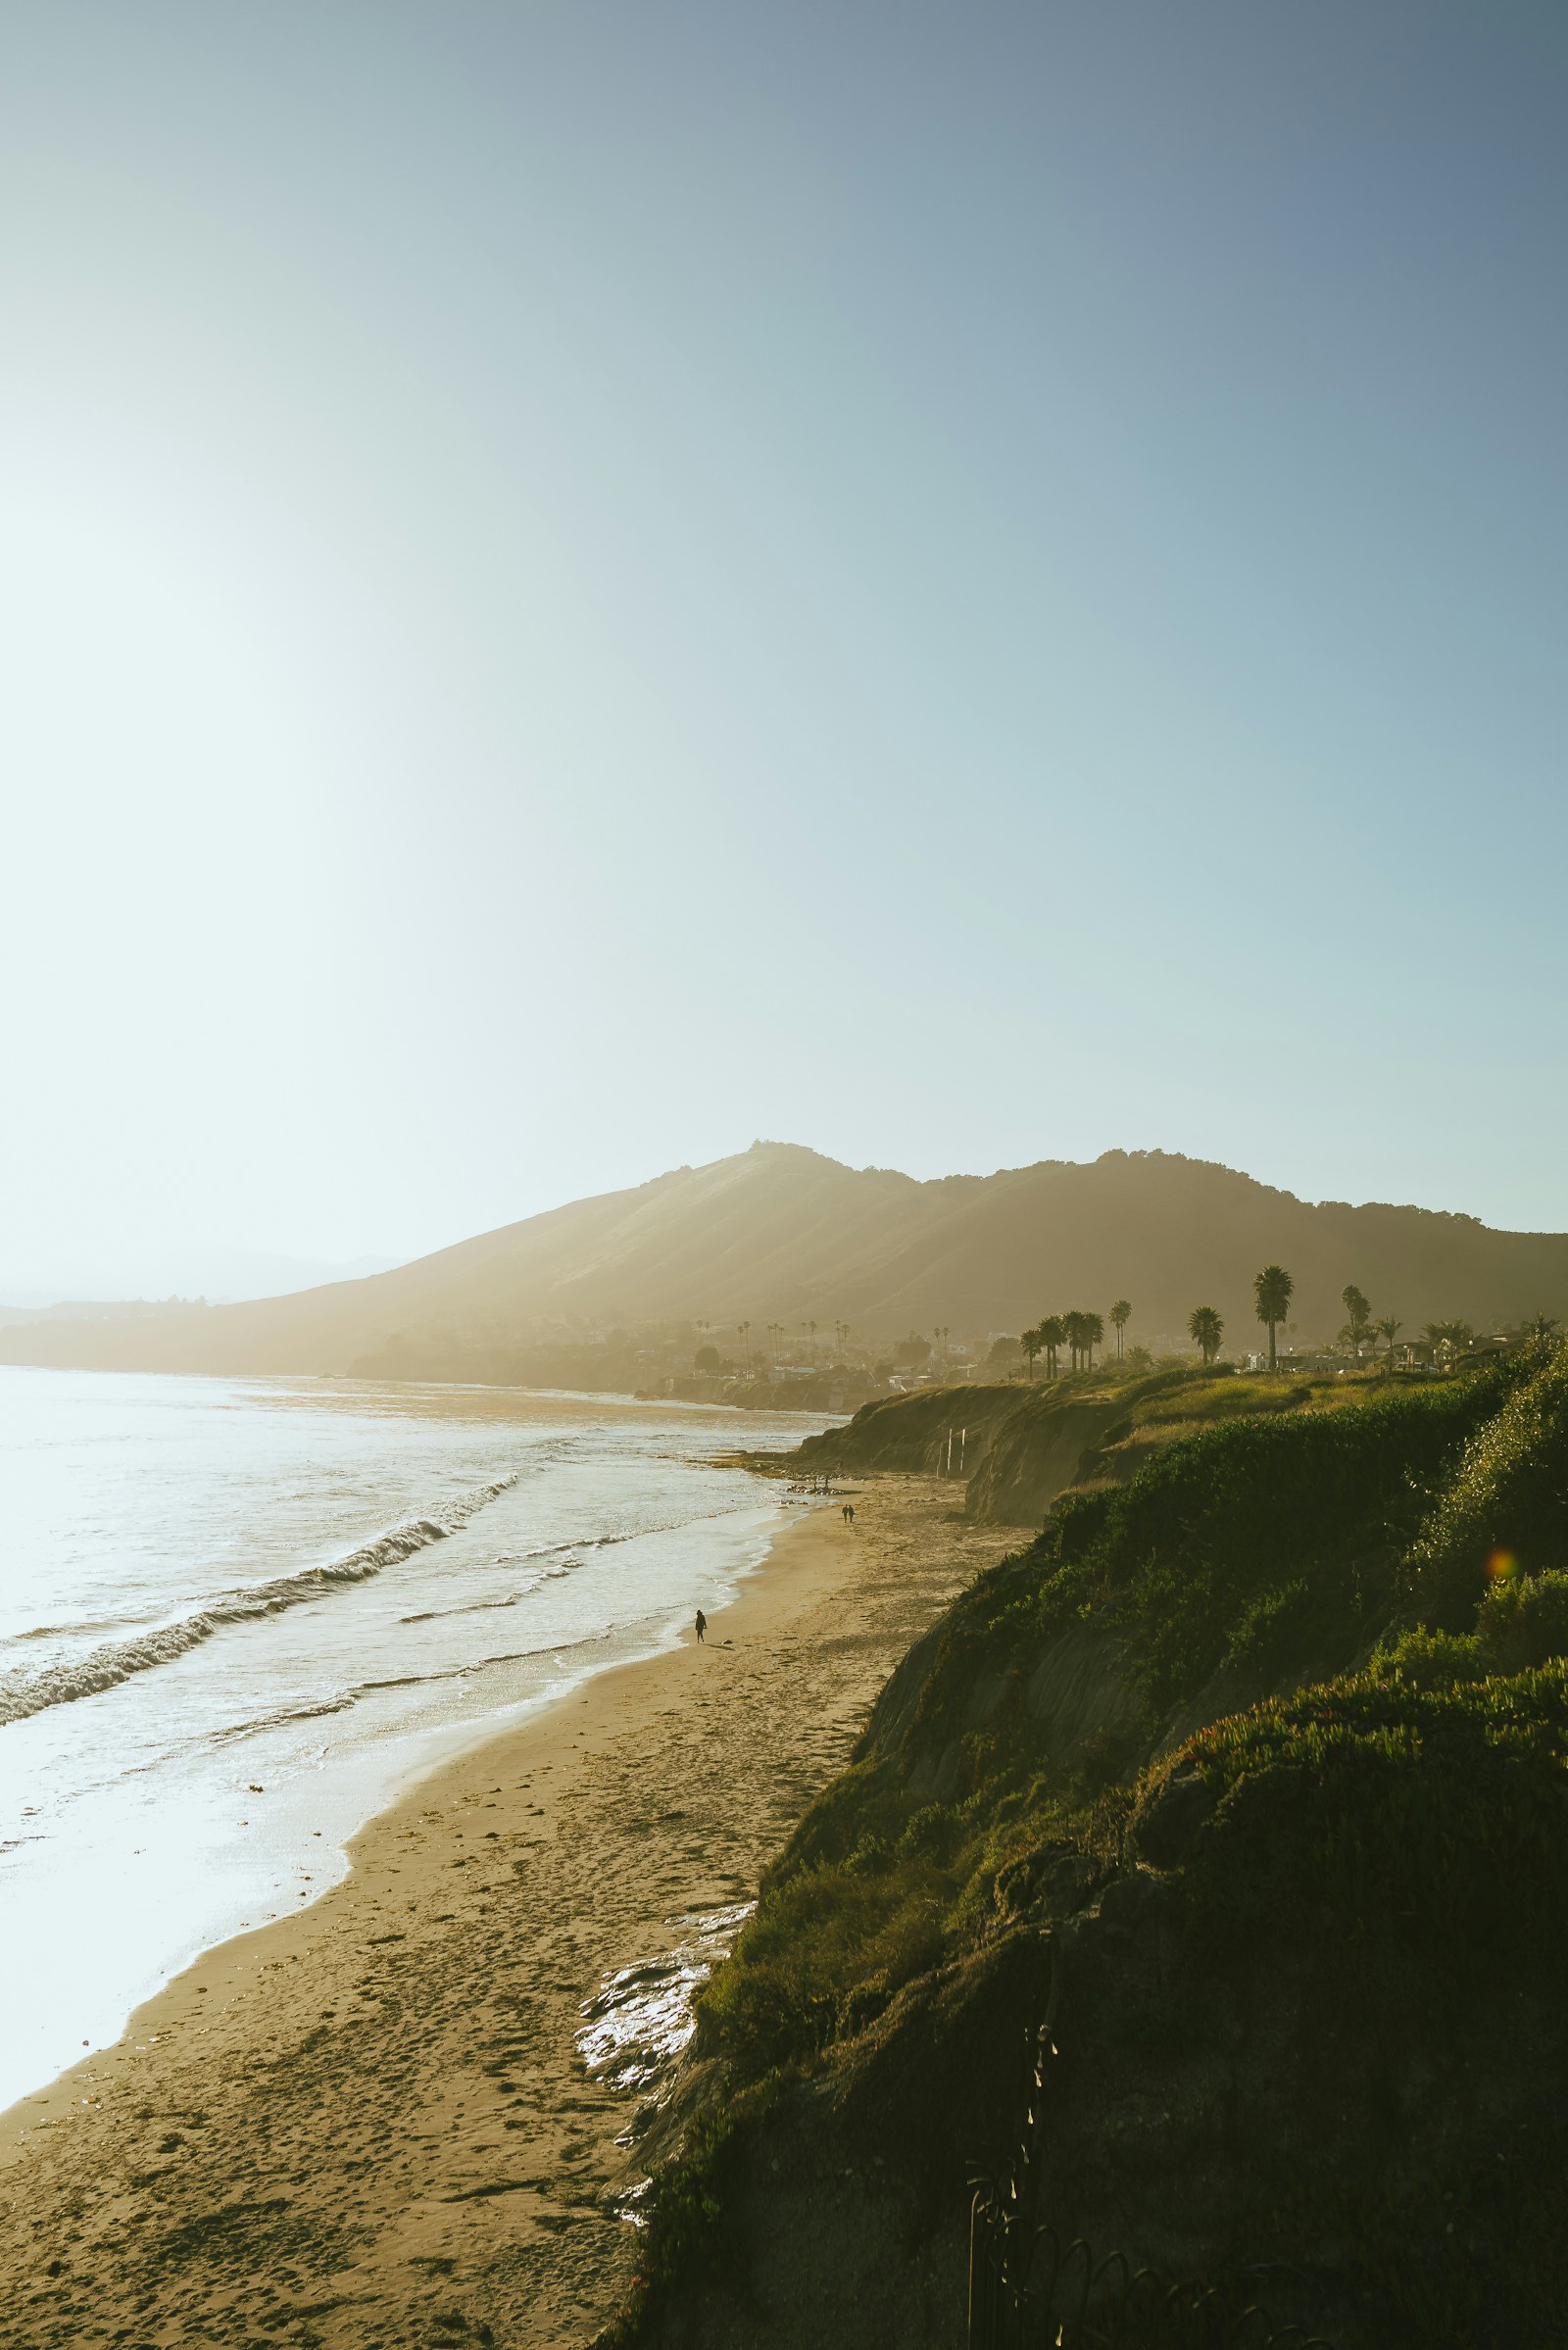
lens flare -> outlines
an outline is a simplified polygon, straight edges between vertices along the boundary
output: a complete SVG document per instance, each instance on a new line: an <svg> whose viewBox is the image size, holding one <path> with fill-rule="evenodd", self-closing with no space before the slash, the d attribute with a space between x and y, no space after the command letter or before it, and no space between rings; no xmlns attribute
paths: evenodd
<svg viewBox="0 0 1568 2350"><path fill-rule="evenodd" d="M1501 1583L1514 1579L1518 1573L1518 1562L1516 1556L1505 1548L1498 1547L1490 1554L1486 1562L1486 1575L1492 1583Z"/></svg>

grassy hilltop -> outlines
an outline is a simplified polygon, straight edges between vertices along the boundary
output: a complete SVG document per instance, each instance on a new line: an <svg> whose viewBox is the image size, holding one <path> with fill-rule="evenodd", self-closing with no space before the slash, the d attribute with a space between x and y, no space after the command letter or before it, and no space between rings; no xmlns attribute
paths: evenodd
<svg viewBox="0 0 1568 2350"><path fill-rule="evenodd" d="M644 2291L621 2338L643 2345L808 2344L853 2317L857 2339L933 2345L961 2339L968 2177L1016 2143L1024 2050L1054 1975L1057 1998L1043 2211L1060 2232L1268 2309L1352 2350L1405 2344L1515 2345L1558 2339L1568 2268L1555 2217L1568 2177L1568 2015L1561 1994L1568 1885L1568 1348L1441 1384L1382 1383L1231 1412L1200 1377L1127 1394L1108 1449L1165 1425L1125 1476L1093 1475L1060 1496L1042 1533L964 1593L892 1678L851 1767L814 1806L764 1882L759 1913L706 1993L684 2098L650 2140L663 2160ZM904 1439L930 1442L933 1397L910 1397ZM867 1444L894 1444L896 1412L880 1407Z"/></svg>

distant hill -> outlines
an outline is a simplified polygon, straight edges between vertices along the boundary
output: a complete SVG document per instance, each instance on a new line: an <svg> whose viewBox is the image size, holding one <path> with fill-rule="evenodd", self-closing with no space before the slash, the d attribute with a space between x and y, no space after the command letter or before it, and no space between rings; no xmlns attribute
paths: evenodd
<svg viewBox="0 0 1568 2350"><path fill-rule="evenodd" d="M847 1321L860 1341L947 1324L955 1337L1016 1329L1052 1309L1133 1301L1129 1340L1176 1344L1195 1303L1212 1303L1226 1318L1228 1346L1256 1344L1250 1278L1265 1261L1280 1260L1297 1278L1294 1323L1308 1343L1340 1327L1340 1291L1351 1281L1414 1334L1427 1319L1461 1317L1483 1328L1544 1310L1568 1318L1568 1235L1494 1232L1470 1216L1385 1204L1309 1203L1223 1166L1160 1152L1110 1151L1089 1164L1048 1161L1024 1168L921 1182L888 1169L852 1169L802 1147L760 1142L744 1153L700 1168L682 1167L636 1188L564 1205L374 1276L278 1297L152 1319L52 1322L0 1331L0 1360L89 1366L233 1373L341 1373L400 1333L455 1329L521 1341L572 1330L705 1318L724 1337L746 1318L760 1338L767 1322Z"/></svg>

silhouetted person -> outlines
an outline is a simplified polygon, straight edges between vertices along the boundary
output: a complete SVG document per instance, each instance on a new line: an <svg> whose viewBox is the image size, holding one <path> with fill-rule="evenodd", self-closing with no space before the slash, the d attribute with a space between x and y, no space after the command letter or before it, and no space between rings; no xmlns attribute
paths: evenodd
<svg viewBox="0 0 1568 2350"><path fill-rule="evenodd" d="M842 1514L846 1525L853 1524L855 1517L855 1509L853 1504L845 1503Z"/></svg>
<svg viewBox="0 0 1568 2350"><path fill-rule="evenodd" d="M696 1615L695 1626L696 1636L699 1642L704 1641L707 1626L707 1619L703 1611L699 1608Z"/></svg>

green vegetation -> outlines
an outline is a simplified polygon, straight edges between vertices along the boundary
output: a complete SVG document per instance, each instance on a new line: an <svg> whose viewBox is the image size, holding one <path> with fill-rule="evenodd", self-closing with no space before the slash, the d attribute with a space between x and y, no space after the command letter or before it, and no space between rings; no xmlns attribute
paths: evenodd
<svg viewBox="0 0 1568 2350"><path fill-rule="evenodd" d="M1044 1840L1069 1839L1102 1851L1134 1799L1130 1781L1175 1708L1193 1707L1217 1677L1236 1685L1243 1704L1278 1679L1343 1672L1392 1619L1401 1557L1425 1533L1468 1440L1496 1421L1503 1383L1495 1373L1408 1389L1353 1383L1360 1409L1289 1406L1219 1417L1240 1390L1280 1397L1281 1383L1170 1375L1141 1384L1146 1411L1165 1404L1187 1424L1216 1415L1156 1453L1127 1486L1065 1495L1039 1541L979 1579L945 1619L907 1726L893 1742L876 1724L854 1767L808 1814L765 1885L757 1919L705 1996L705 2015L746 2075L813 2056L997 1912L1000 1887L1015 1882L1020 1859ZM1126 1704L1114 1723L1102 1718L1064 1755L1026 1691L1054 1643L1071 1633L1102 1640ZM917 1791L945 1757L950 1795L936 1804Z"/></svg>
<svg viewBox="0 0 1568 2350"><path fill-rule="evenodd" d="M1501 1580L1517 1568L1531 1575L1555 1567L1564 1554L1561 1532L1568 1482L1568 1349L1563 1349L1516 1383L1501 1409L1476 1427L1459 1463L1403 1563L1401 1583L1407 1617L1443 1630L1463 1630L1484 1577Z"/></svg>
<svg viewBox="0 0 1568 2350"><path fill-rule="evenodd" d="M764 1881L756 1917L701 1997L698 2044L762 2116L783 2111L795 2083L824 2080L849 2098L866 2048L889 2050L937 1981L952 1985L1021 1924L1113 1912L1112 1889L1158 1905L1157 1940L1113 1934L1072 1965L1073 2031L1099 2034L1080 2124L1134 2216L1150 2196L1216 2251L1336 2273L1348 2341L1497 2343L1529 2338L1562 2288L1548 2217L1568 2164L1557 2113L1568 2032L1556 2023L1568 1896L1568 1350L1543 1347L1497 1367L1411 1387L1380 1377L1317 1382L1176 1372L1109 1383L1081 1374L1028 1399L1042 1419L1096 1392L1127 1407L1106 1442L1156 1441L1132 1477L1064 1493L1038 1539L976 1581L894 1677L850 1768L811 1808ZM1196 2116L1202 2198L1152 2142L1134 2180L1115 2115L1144 2107L1147 2099ZM1454 2032L1481 2005L1497 2009L1480 2082ZM1528 2130L1536 2169L1498 2181Z"/></svg>
<svg viewBox="0 0 1568 2350"><path fill-rule="evenodd" d="M754 1924L706 1995L706 2019L749 2078L816 2054L996 1916L1026 1853L1058 1839L1105 1855L1138 1797L1138 1767L1179 1711L1233 1711L1280 1681L1329 1681L1384 1641L1373 1676L1342 1687L1381 1689L1386 1730L1426 1701L1435 1678L1519 1672L1568 1648L1568 1576L1487 1583L1486 1562L1505 1533L1518 1553L1540 1561L1552 1539L1568 1564L1568 1358L1403 1389L1380 1381L1302 1383L1171 1374L1139 1383L1135 1408L1149 1425L1166 1411L1178 1432L1126 1485L1065 1494L1041 1538L984 1577L952 1609L902 1728L875 1723L853 1767L811 1811L769 1878ZM1063 1751L1026 1687L1065 1635L1102 1644L1121 1702ZM1464 1601L1465 1638L1414 1629L1409 1591L1435 1577ZM1206 1759L1291 1725L1310 1744L1323 1721L1264 1704L1246 1731L1207 1732Z"/></svg>
<svg viewBox="0 0 1568 2350"><path fill-rule="evenodd" d="M1339 1929L1361 1940L1427 1940L1460 1960L1506 1947L1516 1963L1545 1958L1568 1925L1568 1665L1562 1653L1568 1576L1556 1576L1554 1599L1538 1611L1538 1631L1551 1618L1558 1642L1553 1662L1505 1678L1483 1673L1435 1687L1382 1659L1372 1670L1286 1702L1271 1701L1204 1730L1188 1742L1172 1767L1194 1769L1221 1803L1195 1840L1185 1890L1234 1934L1247 1920L1298 1914L1304 1904L1323 1904Z"/></svg>

